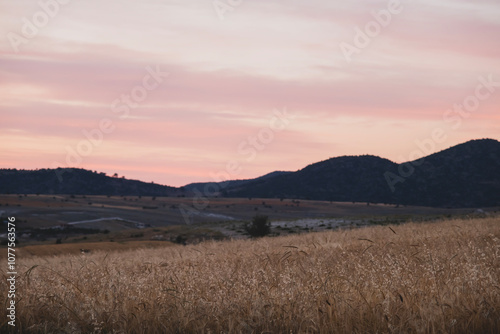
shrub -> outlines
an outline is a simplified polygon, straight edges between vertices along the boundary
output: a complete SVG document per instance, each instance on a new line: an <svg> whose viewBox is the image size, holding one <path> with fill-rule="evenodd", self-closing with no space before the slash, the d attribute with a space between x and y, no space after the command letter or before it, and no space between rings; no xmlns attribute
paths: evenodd
<svg viewBox="0 0 500 334"><path fill-rule="evenodd" d="M183 235L178 235L175 239L175 243L182 244L182 245L186 245L187 243L187 236Z"/></svg>
<svg viewBox="0 0 500 334"><path fill-rule="evenodd" d="M245 229L248 234L253 237L261 237L265 236L269 234L271 230L271 226L269 221L268 216L262 215L257 215L253 217L252 222L249 226L249 224L245 224Z"/></svg>

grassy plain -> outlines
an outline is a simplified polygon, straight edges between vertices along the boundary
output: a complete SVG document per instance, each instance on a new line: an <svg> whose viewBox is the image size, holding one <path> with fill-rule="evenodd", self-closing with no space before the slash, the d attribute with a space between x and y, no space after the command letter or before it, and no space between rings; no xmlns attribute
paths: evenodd
<svg viewBox="0 0 500 334"><path fill-rule="evenodd" d="M364 227L251 240L211 241L185 246L177 245L160 248L123 251L95 250L88 254L18 257L16 331L24 333L447 333L499 333L500 326L500 217L480 219L459 219L436 222ZM1 260L0 297L7 301L6 262ZM1 309L0 331L8 331L5 307Z"/></svg>
<svg viewBox="0 0 500 334"><path fill-rule="evenodd" d="M26 228L44 228L57 226L63 224L107 218L106 227L113 231L129 229L130 222L150 224L154 227L162 227L190 223L194 224L224 221L248 221L256 214L268 215L273 220L285 220L302 218L337 217L362 217L399 216L413 217L424 216L459 215L471 213L475 209L454 209L388 205L382 204L352 203L287 199L229 198L210 198L154 197L121 196L39 195L28 194L26 195L0 195L0 216L14 216ZM95 228L99 226L99 222L78 224L79 226ZM114 218L122 218L121 226Z"/></svg>
<svg viewBox="0 0 500 334"><path fill-rule="evenodd" d="M63 255L82 254L81 250L84 249L89 252L104 251L108 252L121 251L131 251L139 249L162 248L167 247L174 244L169 242L157 241L142 241L110 242L91 242L73 243L57 244L35 245L30 245L18 248L16 254L19 258L38 257L46 257Z"/></svg>
<svg viewBox="0 0 500 334"><path fill-rule="evenodd" d="M246 238L243 226L256 214L267 215L273 223L273 233L282 235L347 227L439 219L445 217L459 217L474 216L475 209L459 209L400 206L369 203L350 203L288 199L222 198L204 198L115 196L47 195L21 194L17 195L0 195L0 220L5 222L8 217L15 217L18 246L63 243L113 242L150 241L167 241L186 240L189 244L212 238L219 240L224 236L235 238ZM0 243L6 243L6 228L0 232ZM58 248L52 247L54 254L60 254L63 247ZM489 212L493 213L500 208L488 208ZM0 253L0 259L6 254Z"/></svg>

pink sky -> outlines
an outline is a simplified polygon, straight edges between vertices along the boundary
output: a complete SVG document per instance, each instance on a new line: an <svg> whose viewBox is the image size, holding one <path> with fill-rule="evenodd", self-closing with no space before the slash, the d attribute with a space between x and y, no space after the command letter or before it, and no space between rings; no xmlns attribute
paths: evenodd
<svg viewBox="0 0 500 334"><path fill-rule="evenodd" d="M426 150L432 153L471 139L486 138L500 139L500 1L439 0L401 1L383 26L376 22L372 13L388 13L389 1L331 1L321 0L268 1L258 0L224 1L218 3L237 4L224 13L218 13L210 0L85 1L70 0L12 1L0 0L1 23L0 58L0 168L24 168L79 167L174 186L213 179L213 175L228 175L232 178L252 178L277 170L297 170L311 163L342 155L374 154L399 162L407 161ZM355 43L357 27L363 31L367 26L376 28L365 47ZM347 44L359 47L348 62L340 46ZM467 115L451 111L454 105L469 103ZM137 97L129 108L120 97L132 94ZM432 132L440 128L444 134L443 140L432 141ZM169 72L155 81L150 71ZM284 121L275 119L276 111L289 116ZM481 86L484 80L494 82L488 87ZM100 128L100 122L108 122L109 128ZM90 141L84 133L91 133L96 136Z"/></svg>

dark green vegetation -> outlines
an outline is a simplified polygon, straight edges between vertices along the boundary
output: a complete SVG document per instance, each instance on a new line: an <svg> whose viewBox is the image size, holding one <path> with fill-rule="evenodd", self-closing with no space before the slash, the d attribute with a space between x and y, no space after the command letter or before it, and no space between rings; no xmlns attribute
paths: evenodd
<svg viewBox="0 0 500 334"><path fill-rule="evenodd" d="M269 217L264 215L256 215L252 220L251 224L246 224L245 227L246 232L252 237L262 237L270 234L271 232L271 224L269 220Z"/></svg>

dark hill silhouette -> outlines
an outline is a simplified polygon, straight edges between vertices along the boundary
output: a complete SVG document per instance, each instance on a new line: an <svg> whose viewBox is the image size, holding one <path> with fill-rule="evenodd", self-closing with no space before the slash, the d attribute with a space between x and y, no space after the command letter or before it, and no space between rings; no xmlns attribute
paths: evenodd
<svg viewBox="0 0 500 334"><path fill-rule="evenodd" d="M231 196L246 197L289 198L297 198L317 200L356 201L369 201L375 197L388 199L390 191L384 178L384 171L393 170L397 165L388 160L373 156L343 156L312 164L294 173L290 173L248 183L241 187L226 189L227 194Z"/></svg>
<svg viewBox="0 0 500 334"><path fill-rule="evenodd" d="M230 197L279 198L364 202L447 207L475 207L500 206L500 142L492 139L482 139L467 142L450 148L415 161L398 164L386 159L370 155L338 157L312 164L296 172L274 172L255 179L247 180L236 180L217 183L194 183L181 188L177 188L107 176L103 173L74 168L60 169L43 169L34 171L10 169L0 169L0 193L23 194L50 194L176 196L193 195L196 189L205 196L210 195L205 192L206 185L216 186L209 189L220 189L218 195Z"/></svg>
<svg viewBox="0 0 500 334"><path fill-rule="evenodd" d="M330 159L310 165L296 172L247 183L242 187L224 189L228 197L296 198L318 200L347 201L449 207L475 207L500 205L500 142L490 139L470 141L428 156L416 161L399 164L374 156L347 156Z"/></svg>
<svg viewBox="0 0 500 334"><path fill-rule="evenodd" d="M106 176L104 173L99 173L83 169L71 168L59 169L22 170L10 169L4 169L0 170L0 193L9 194L63 194L86 195L102 195L169 196L180 194L180 189L172 187L115 177Z"/></svg>
<svg viewBox="0 0 500 334"><path fill-rule="evenodd" d="M419 166L415 166L415 172L403 183L399 183L396 187L395 195L406 203L421 205L463 207L496 206L500 205L500 142L488 139L469 141L423 158L423 163ZM418 162L412 161L412 165L418 165Z"/></svg>
<svg viewBox="0 0 500 334"><path fill-rule="evenodd" d="M264 180L278 176L291 173L292 172L276 171L259 177L254 179L232 180L220 182L206 182L192 183L184 186L185 190L191 193L196 194L208 192L215 190L222 190L228 188L240 188L251 182Z"/></svg>

